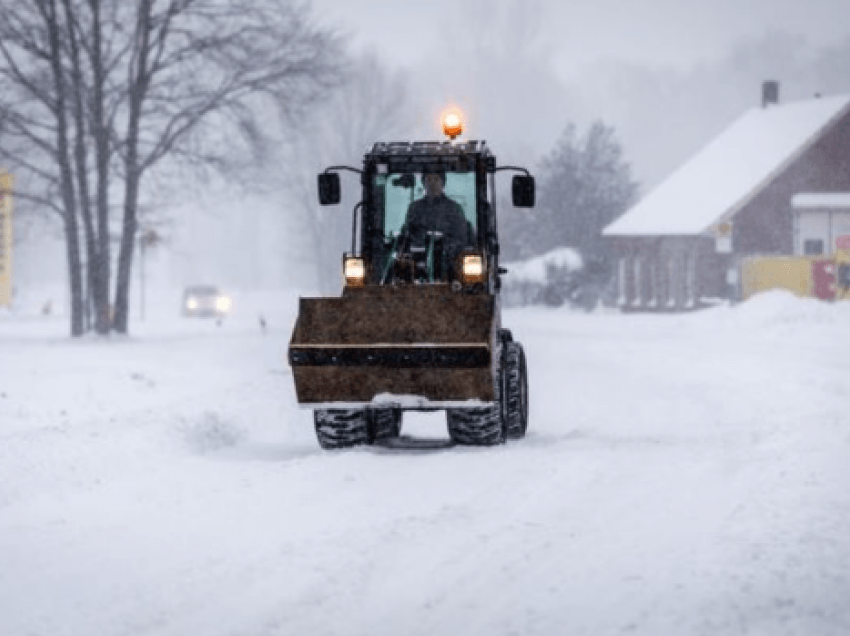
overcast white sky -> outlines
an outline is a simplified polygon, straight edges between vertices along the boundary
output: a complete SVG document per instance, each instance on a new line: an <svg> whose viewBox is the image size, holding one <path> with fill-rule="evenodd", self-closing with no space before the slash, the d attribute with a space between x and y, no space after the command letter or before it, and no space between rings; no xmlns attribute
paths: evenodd
<svg viewBox="0 0 850 636"><path fill-rule="evenodd" d="M850 42L850 0L431 0L420 2L392 0L312 0L318 21L349 34L354 49L372 51L388 66L400 69L409 81L413 99L406 107L420 127L413 137L439 133L433 122L447 105L456 104L466 113L468 138L487 140L516 160L529 162L547 153L568 121L583 125L598 117L615 127L638 177L646 184L656 183L745 109L758 103L762 80L780 80L782 101L809 97L815 92L847 92L846 82L833 80L827 84L804 64L803 55ZM740 45L758 43L758 54L740 55ZM516 126L517 114L529 114L520 133ZM788 47L788 36L798 40L798 48ZM704 67L714 69L706 76L698 75ZM831 73L842 77L842 66Z"/></svg>
<svg viewBox="0 0 850 636"><path fill-rule="evenodd" d="M543 36L552 48L552 60L559 74L568 77L588 63L608 59L625 59L639 62L687 67L701 61L719 58L740 38L779 31L803 36L810 43L836 43L850 36L850 0L539 0L535 3L542 16ZM432 0L425 2L401 2L397 0L312 0L318 16L350 31L357 46L373 47L388 61L402 66L422 61L441 43L441 32L451 28L462 31L471 11L491 12L511 0L476 1Z"/></svg>

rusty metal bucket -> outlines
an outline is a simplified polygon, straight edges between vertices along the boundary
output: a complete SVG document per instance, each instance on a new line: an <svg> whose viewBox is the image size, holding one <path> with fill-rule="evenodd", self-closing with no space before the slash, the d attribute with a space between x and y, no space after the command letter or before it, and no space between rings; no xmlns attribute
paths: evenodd
<svg viewBox="0 0 850 636"><path fill-rule="evenodd" d="M404 407L435 408L493 402L496 371L494 348L496 329L494 322L494 298L486 294L469 294L454 290L448 285L404 285L373 287L347 291L339 298L300 298L299 313L289 346L289 355L299 404L328 407L359 404L391 403Z"/></svg>

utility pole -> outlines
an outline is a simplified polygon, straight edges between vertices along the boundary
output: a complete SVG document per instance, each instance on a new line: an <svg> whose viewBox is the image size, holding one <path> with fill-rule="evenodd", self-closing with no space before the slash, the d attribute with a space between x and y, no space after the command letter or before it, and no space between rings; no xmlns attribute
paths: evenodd
<svg viewBox="0 0 850 636"><path fill-rule="evenodd" d="M160 240L159 235L152 229L148 229L141 232L139 236L140 260L140 319L145 320L145 259L146 249L157 245Z"/></svg>

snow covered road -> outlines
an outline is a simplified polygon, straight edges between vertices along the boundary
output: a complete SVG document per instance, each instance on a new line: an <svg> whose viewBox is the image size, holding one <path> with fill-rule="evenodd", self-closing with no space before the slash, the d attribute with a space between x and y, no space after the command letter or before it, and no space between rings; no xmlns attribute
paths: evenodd
<svg viewBox="0 0 850 636"><path fill-rule="evenodd" d="M136 326L131 339L69 341L62 321L0 315L0 634L59 636L141 635L610 634L745 634L845 636L850 628L850 306L821 304L776 293L743 304L687 315L641 316L531 309L508 312L505 321L527 348L531 389L530 435L523 441L487 450L450 445L442 414L406 414L402 439L390 446L331 453L318 449L309 412L298 408L284 355L289 333L286 319L263 335L252 320L221 325L187 320Z"/></svg>

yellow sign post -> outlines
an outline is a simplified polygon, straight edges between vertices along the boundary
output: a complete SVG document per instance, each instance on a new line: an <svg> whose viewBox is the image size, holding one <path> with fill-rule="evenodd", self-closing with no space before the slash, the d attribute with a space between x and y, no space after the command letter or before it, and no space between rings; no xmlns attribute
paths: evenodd
<svg viewBox="0 0 850 636"><path fill-rule="evenodd" d="M0 170L0 306L10 307L12 302L12 198L13 176Z"/></svg>
<svg viewBox="0 0 850 636"><path fill-rule="evenodd" d="M715 248L718 253L732 253L732 236L733 228L731 220L717 224L714 229L715 235Z"/></svg>

